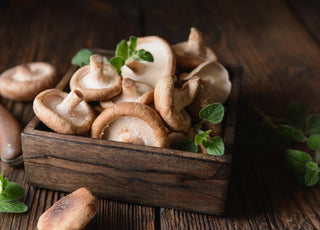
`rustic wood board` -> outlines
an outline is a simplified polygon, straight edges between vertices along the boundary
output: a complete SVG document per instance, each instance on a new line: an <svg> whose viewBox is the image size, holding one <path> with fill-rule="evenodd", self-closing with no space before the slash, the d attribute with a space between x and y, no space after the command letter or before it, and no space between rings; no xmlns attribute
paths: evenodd
<svg viewBox="0 0 320 230"><path fill-rule="evenodd" d="M169 42L178 42L187 38L190 25L198 26L205 34L205 38L214 48L220 60L244 66L245 73L242 84L241 98L261 107L270 114L284 114L286 104L293 100L303 101L313 112L319 113L320 100L319 87L319 43L315 38L318 33L318 1L283 0L251 1L208 0L192 1L139 1L139 5L132 1L122 1L120 6L113 0L105 2L98 0L73 2L21 0L16 1L0 0L0 71L24 61L46 60L56 64L62 74L69 69L69 60L76 51L83 47L95 47L114 48L117 42L131 35L156 34L169 38ZM103 207L97 215L94 227L89 229L275 229L319 229L320 219L319 187L305 188L297 184L292 174L285 169L280 157L282 153L271 144L263 148L236 146L233 158L233 169L227 202L227 214L223 217L217 217L167 209L158 209L102 200ZM28 204L29 212L22 215L0 214L0 229L34 230L39 216L54 200L65 194L29 187L26 182L23 168L14 169L0 163L0 171L12 180L23 184L26 189L26 194L22 200ZM16 103L1 98L1 103L26 124L32 116L31 106L16 110ZM152 226L145 224L152 222ZM241 135L239 129L237 136Z"/></svg>

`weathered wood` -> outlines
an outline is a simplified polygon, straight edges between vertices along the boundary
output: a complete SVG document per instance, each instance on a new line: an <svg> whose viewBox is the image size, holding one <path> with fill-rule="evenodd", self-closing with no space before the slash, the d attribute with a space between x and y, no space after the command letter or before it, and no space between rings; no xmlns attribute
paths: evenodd
<svg viewBox="0 0 320 230"><path fill-rule="evenodd" d="M269 114L284 114L286 105L295 100L305 103L312 111L319 112L320 93L318 95L319 81L319 42L315 42L314 36L320 32L317 28L319 15L318 2L312 1L305 3L299 0L279 1L270 0L266 1L188 1L183 3L183 7L165 0L146 3L146 33L164 36L171 42L179 42L187 39L190 26L196 26L203 32L205 40L214 50L220 60L234 64L239 62L244 68L245 72L241 90L241 99L247 103L256 105ZM314 194L320 188L304 189L300 187L287 169L282 158L283 152L273 143L269 143L265 146L254 146L250 148L241 148L237 145L233 158L233 168L229 194L227 198L227 212L224 218L212 217L187 213L170 209L161 209L161 224L164 229L221 229L279 229L306 228L315 229L319 228L319 211L316 207L320 206ZM212 224L208 227L200 226L194 223L208 217ZM165 20L171 21L170 26L162 27L154 27ZM301 14L297 18L297 12L304 11L305 23L301 23ZM287 2L292 2L297 6L293 12L292 7L288 8ZM314 202L306 201L301 197L309 197ZM243 134L242 130L238 130L237 137ZM197 221L192 224L194 217ZM308 29L304 28L308 23ZM312 29L313 34L309 36Z"/></svg>
<svg viewBox="0 0 320 230"><path fill-rule="evenodd" d="M75 4L66 2L6 1L7 5L0 1L0 50L1 54L0 65L0 72L17 64L34 61L48 61L55 65L61 74L65 73L70 66L70 61L73 55L81 48L88 47L114 48L120 40L132 34L140 35L141 31L139 27L139 9L134 5L127 4L126 11L120 10L120 6L115 5L111 2L107 3L96 1L80 1ZM37 220L42 213L57 200L64 195L64 193L34 188L26 183L24 168L12 168L0 162L0 171L11 180L22 184L25 190L25 195L21 200L30 208L26 214L8 214L0 213L0 230L26 230L32 230L36 229ZM87 229L155 229L155 212L154 208L111 201L101 200L101 209ZM33 118L32 103L23 103L13 102L4 98L0 97L1 104L5 106L24 127Z"/></svg>
<svg viewBox="0 0 320 230"><path fill-rule="evenodd" d="M165 37L170 42L178 42L186 39L191 25L197 26L203 31L206 41L213 47L220 60L233 64L241 64L246 72L242 84L242 98L260 107L270 114L284 114L286 104L293 100L303 101L314 112L319 112L319 50L315 42L318 32L318 2L294 0L276 1L271 0L263 1L210 1L206 0L194 1L140 1L137 8L135 1L122 1L119 7L115 1L79 1L75 4L67 1L19 1L0 1L0 71L24 61L43 60L49 61L58 66L61 74L65 73L70 66L69 61L76 51L83 47L91 47L114 48L117 41L130 35L155 34ZM111 201L104 201L104 212L98 212L99 223L92 229L128 229L132 222L132 229L151 229L140 223L147 223L149 218L153 220L155 228L160 229L159 223L167 229L319 229L319 195L319 186L311 189L299 186L289 171L285 169L281 156L282 152L271 144L267 146L250 148L236 147L236 153L233 157L233 168L227 206L227 213L225 217L216 217L167 209L161 210L161 220L153 208L133 206L134 214L130 205ZM39 210L36 204L43 203L41 207L48 206L65 193L53 192L40 196L38 191L46 191L28 186L20 177L23 169L13 169L0 163L1 172L13 180L23 184L26 190L26 195L22 200L27 203L30 209L27 214L19 215L0 214L0 229L34 229L38 217L43 208ZM20 115L15 109L16 104L1 97L1 104L6 106L25 125L32 117L31 107L26 106ZM242 132L238 130L237 138ZM20 3L16 8L14 3Z"/></svg>

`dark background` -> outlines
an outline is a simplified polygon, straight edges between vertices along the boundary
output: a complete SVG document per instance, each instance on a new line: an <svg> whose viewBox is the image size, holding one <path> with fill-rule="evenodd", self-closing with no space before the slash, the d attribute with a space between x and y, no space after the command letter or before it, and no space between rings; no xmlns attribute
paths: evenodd
<svg viewBox="0 0 320 230"><path fill-rule="evenodd" d="M221 62L233 65L241 65L244 69L241 90L241 100L236 138L237 142L234 154L233 170L227 203L226 216L217 217L166 209L153 208L105 200L99 214L93 221L89 227L93 229L254 229L314 229L320 228L319 186L309 188L299 185L292 174L286 169L283 159L283 149L269 140L265 145L244 145L240 143L249 122L254 119L247 114L246 105L256 105L268 114L284 116L287 104L293 101L303 102L311 112L320 113L320 66L320 1L286 0L272 0L258 1L254 0L234 1L229 0L161 1L104 1L100 0L86 1L15 1L1 0L0 5L0 71L21 63L36 61L46 61L55 64L61 74L65 73L69 67L72 56L81 48L95 48L114 49L118 42L131 36L156 35L162 36L171 44L186 40L191 26L196 26L203 32L206 43L213 48ZM30 208L29 213L21 215L0 214L0 229L33 229L40 214L56 200L65 194L56 192L36 189L26 185L23 169L13 169L1 163L1 171L12 180L25 185L26 193L24 200ZM31 118L32 114L28 108L2 98L1 102L24 124ZM254 142L253 137L247 137L247 143Z"/></svg>

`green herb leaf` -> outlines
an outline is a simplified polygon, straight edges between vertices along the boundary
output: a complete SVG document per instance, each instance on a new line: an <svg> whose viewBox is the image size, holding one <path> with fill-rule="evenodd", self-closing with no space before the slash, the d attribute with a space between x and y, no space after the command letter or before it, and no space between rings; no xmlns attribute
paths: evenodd
<svg viewBox="0 0 320 230"><path fill-rule="evenodd" d="M311 136L310 136L307 143L308 147L313 150L320 150L320 134L316 134Z"/></svg>
<svg viewBox="0 0 320 230"><path fill-rule="evenodd" d="M17 200L9 201L4 201L0 200L0 212L15 213L22 213L27 211L28 209L28 207L23 203Z"/></svg>
<svg viewBox="0 0 320 230"><path fill-rule="evenodd" d="M312 161L312 159L310 155L308 153L297 150L291 149L287 149L285 153L285 157L286 163L289 169L290 169L296 173L299 174L304 174L306 169L306 166L307 162Z"/></svg>
<svg viewBox="0 0 320 230"><path fill-rule="evenodd" d="M209 131L203 132L201 133L196 135L195 138L195 142L196 144L200 144L211 132L211 130L207 130Z"/></svg>
<svg viewBox="0 0 320 230"><path fill-rule="evenodd" d="M122 40L121 42L117 44L116 50L115 53L115 57L120 57L124 59L125 61L128 57L129 51L129 47L126 40Z"/></svg>
<svg viewBox="0 0 320 230"><path fill-rule="evenodd" d="M22 186L16 183L12 182L8 182L8 184L5 188L1 193L0 196L0 200L7 201L15 200L23 196L24 194L24 190Z"/></svg>
<svg viewBox="0 0 320 230"><path fill-rule="evenodd" d="M149 52L143 49L141 49L137 52L138 56L138 60L141 61L153 62L154 60L153 55Z"/></svg>
<svg viewBox="0 0 320 230"><path fill-rule="evenodd" d="M224 114L224 108L222 104L218 103L214 103L212 104L205 106L207 107L202 108L200 112L199 113L200 118L210 121L212 124L216 124L221 122L223 118Z"/></svg>
<svg viewBox="0 0 320 230"><path fill-rule="evenodd" d="M311 161L306 163L306 169L304 181L305 181L305 185L310 186L312 186L316 184L319 180L319 169L316 163Z"/></svg>
<svg viewBox="0 0 320 230"><path fill-rule="evenodd" d="M221 137L214 137L211 142L208 148L207 147L208 154L217 156L221 156L224 155L224 149L225 149L223 141Z"/></svg>
<svg viewBox="0 0 320 230"><path fill-rule="evenodd" d="M211 144L212 138L209 137L205 138L202 142L202 144L205 149L209 148L210 144Z"/></svg>
<svg viewBox="0 0 320 230"><path fill-rule="evenodd" d="M276 131L276 137L280 143L287 144L288 144L293 140L297 141L298 142L305 142L306 140L306 138L304 134L299 130L294 127L287 125L280 125L276 128L275 133Z"/></svg>
<svg viewBox="0 0 320 230"><path fill-rule="evenodd" d="M135 50L136 50L137 44L137 38L133 36L130 36L130 42L129 51L129 55L130 57Z"/></svg>
<svg viewBox="0 0 320 230"><path fill-rule="evenodd" d="M121 67L125 64L125 60L121 57L115 57L111 58L109 62L110 62L110 63L116 70L119 75L121 74Z"/></svg>
<svg viewBox="0 0 320 230"><path fill-rule="evenodd" d="M77 53L72 59L71 63L74 65L79 65L77 66L81 67L85 65L88 65L90 62L90 57L92 54L92 52L90 50L86 49L81 49L81 50L77 52Z"/></svg>
<svg viewBox="0 0 320 230"><path fill-rule="evenodd" d="M306 107L303 105L299 103L291 103L288 107L287 109L286 120L288 123L290 125L294 127L299 129L303 128L307 115L308 112Z"/></svg>
<svg viewBox="0 0 320 230"><path fill-rule="evenodd" d="M306 122L306 132L308 135L319 134L320 134L320 115L314 114L312 114L308 116Z"/></svg>
<svg viewBox="0 0 320 230"><path fill-rule="evenodd" d="M183 138L185 139L182 139L177 148L180 150L192 152L198 152L198 148L196 144L194 142L187 138Z"/></svg>

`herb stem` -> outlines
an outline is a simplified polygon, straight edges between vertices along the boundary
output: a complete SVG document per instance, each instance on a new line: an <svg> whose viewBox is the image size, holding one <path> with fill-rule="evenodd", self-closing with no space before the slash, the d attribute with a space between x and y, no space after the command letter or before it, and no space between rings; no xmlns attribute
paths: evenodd
<svg viewBox="0 0 320 230"><path fill-rule="evenodd" d="M318 150L316 150L315 153L315 161L317 164L318 166L320 162L320 151Z"/></svg>
<svg viewBox="0 0 320 230"><path fill-rule="evenodd" d="M257 107L253 105L249 105L249 107L250 107L262 117L263 119L264 120L269 124L272 129L276 129L277 127L277 125L273 123L271 117L266 115L262 110Z"/></svg>

